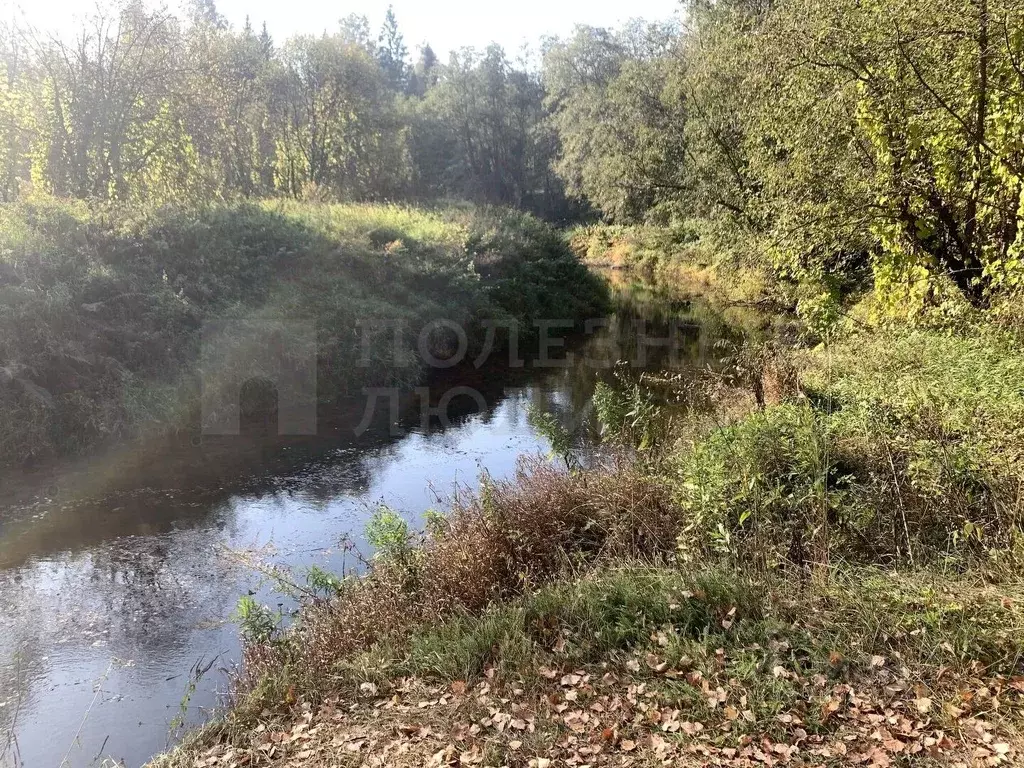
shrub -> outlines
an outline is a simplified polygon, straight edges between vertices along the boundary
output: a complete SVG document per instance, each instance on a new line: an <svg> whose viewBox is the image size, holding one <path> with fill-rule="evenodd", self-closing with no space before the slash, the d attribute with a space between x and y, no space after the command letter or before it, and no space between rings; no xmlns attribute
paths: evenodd
<svg viewBox="0 0 1024 768"><path fill-rule="evenodd" d="M521 322L536 319L572 319L595 317L605 313L608 297L603 281L588 271L568 247L561 233L549 225L525 213L502 209L484 209L470 222L466 247L474 260L475 268L487 285L490 299Z"/></svg>
<svg viewBox="0 0 1024 768"><path fill-rule="evenodd" d="M826 563L839 558L865 562L914 564L939 558L990 557L1013 548L1020 532L1022 417L1024 413L1024 360L1008 338L989 329L966 336L918 330L907 333L860 334L798 356L807 398L767 408L721 430L674 458L678 497L690 516L688 542L711 541L710 549L771 565L787 560L803 563Z"/></svg>
<svg viewBox="0 0 1024 768"><path fill-rule="evenodd" d="M565 472L534 459L523 463L514 479L499 481L485 479L478 494L459 494L448 515L435 521L416 548L406 548L403 528L385 512L371 527L387 545L371 563L367 575L343 581L335 598L306 603L300 612L298 623L281 637L248 646L241 689L252 694L258 707L290 686L315 698L331 684L331 670L375 644L400 641L417 627L430 626L453 616L479 613L493 603L515 598L576 569L595 563L634 558L653 560L671 555L679 522L674 509L658 486L629 466L618 466L587 474Z"/></svg>

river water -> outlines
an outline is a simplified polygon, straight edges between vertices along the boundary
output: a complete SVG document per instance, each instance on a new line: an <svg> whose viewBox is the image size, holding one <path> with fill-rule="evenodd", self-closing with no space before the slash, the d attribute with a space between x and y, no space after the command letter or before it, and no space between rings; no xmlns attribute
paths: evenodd
<svg viewBox="0 0 1024 768"><path fill-rule="evenodd" d="M584 456L597 442L597 428L588 412L595 382L615 379L613 372L592 362L612 355L632 360L641 336L645 369L678 369L684 377L716 365L739 336L736 317L727 318L702 299L656 291L618 277L615 314L565 341L573 360L561 367L491 365L453 369L429 382L431 401L455 386L474 388L485 402L465 397L452 399L448 419L423 420L421 406L404 400L397 424L386 418L356 438L353 427L363 414L352 410L321 419L318 437L291 439L254 435L122 446L83 460L53 464L0 477L0 768L115 765L138 766L173 743L175 728L203 723L223 700L230 668L240 655L238 631L231 617L240 596L249 592L268 605L283 602L248 561L284 566L298 573L314 564L336 573L355 566L346 540L357 542L369 516L383 503L416 524L457 486L474 488L482 471L498 478L511 476L521 455L547 455L550 446L531 424L531 409L549 411L571 430ZM653 340L670 336L676 340L670 349ZM207 670L193 685L196 670ZM610 339L620 347L610 354Z"/></svg>

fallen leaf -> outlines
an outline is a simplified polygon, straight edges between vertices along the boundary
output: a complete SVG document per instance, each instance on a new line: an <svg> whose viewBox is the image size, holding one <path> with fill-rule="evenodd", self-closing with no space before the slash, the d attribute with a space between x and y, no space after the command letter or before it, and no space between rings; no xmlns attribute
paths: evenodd
<svg viewBox="0 0 1024 768"><path fill-rule="evenodd" d="M733 624L737 609L734 606L727 614L725 618L721 622L722 627L726 630L730 629Z"/></svg>

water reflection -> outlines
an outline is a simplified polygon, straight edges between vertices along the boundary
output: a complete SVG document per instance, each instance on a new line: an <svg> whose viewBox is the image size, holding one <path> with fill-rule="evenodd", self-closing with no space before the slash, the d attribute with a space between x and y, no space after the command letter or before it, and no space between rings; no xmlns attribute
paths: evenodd
<svg viewBox="0 0 1024 768"><path fill-rule="evenodd" d="M474 482L482 469L499 478L513 473L518 455L549 449L530 424L531 407L555 414L561 424L574 430L577 445L587 449L597 440L597 425L587 416L596 381L617 382L613 363L646 358L646 370L673 368L687 376L719 362L721 342L739 338L737 327L704 302L628 284L618 287L618 310L589 333L576 332L565 344L572 362L562 367L509 367L496 360L481 369L466 367L439 372L429 383L426 401L414 392L404 393L396 416L382 407L362 435L352 429L365 415L365 401L344 402L321 414L319 435L312 438L278 438L259 408L242 409L251 427L244 436L161 441L123 447L83 461L62 463L3 479L0 490L0 731L17 734L17 752L9 746L0 765L57 766L67 753L69 766L98 765L97 756L123 759L127 765L139 765L166 746L169 722L177 715L190 670L200 658L218 661L188 702L188 722L200 722L226 682L215 670L238 657L237 630L227 621L239 595L251 590L270 600L256 575L225 555L230 548L272 551L274 561L300 568L315 564L337 570L346 564L341 538L360 531L374 506L383 501L415 521L435 503L434 491ZM454 387L473 388L481 397L453 397L446 418L425 418ZM250 399L276 405L272 391L255 384ZM641 374L642 368L626 365L626 376Z"/></svg>

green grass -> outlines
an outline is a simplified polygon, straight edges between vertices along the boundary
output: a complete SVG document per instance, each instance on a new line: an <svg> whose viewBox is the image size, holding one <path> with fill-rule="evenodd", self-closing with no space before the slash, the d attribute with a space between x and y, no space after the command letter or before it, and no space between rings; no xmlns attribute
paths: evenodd
<svg viewBox="0 0 1024 768"><path fill-rule="evenodd" d="M220 317L308 320L318 327L319 394L324 402L359 392L363 386L409 385L421 376L420 365L396 366L394 352L383 343L371 345L367 360L355 328L402 324L408 329L400 352L415 359L416 335L429 322L443 318L466 326L473 342L480 343L482 320L518 321L528 328L537 317L583 317L602 310L606 294L551 228L524 214L483 209L421 210L390 205L323 205L282 202L139 210L48 200L0 206L0 414L0 461L85 450L99 441L133 435L144 428L185 429L195 428L196 370L203 322Z"/></svg>
<svg viewBox="0 0 1024 768"><path fill-rule="evenodd" d="M1024 452L1024 351L1014 336L987 325L981 324L955 333L924 329L855 333L839 340L829 349L822 348L804 357L806 382L813 389L833 397L839 407L881 407L901 421L923 429L930 427L988 450L988 460L1019 464Z"/></svg>
<svg viewBox="0 0 1024 768"><path fill-rule="evenodd" d="M910 566L940 562L953 569L977 565L1011 567L1019 561L1024 500L1024 353L1013 335L983 322L965 330L851 328L827 345L791 352L802 391L674 448L661 471L688 517L690 549L773 567L787 561L808 566L846 561Z"/></svg>
<svg viewBox="0 0 1024 768"><path fill-rule="evenodd" d="M718 647L758 653L760 662L747 671L750 678L778 664L807 673L836 670L838 653L846 665L868 672L873 656L887 654L911 666L922 679L941 675L943 669L967 672L975 662L984 665L986 674L1015 675L1023 657L1016 638L1024 626L1023 584L1017 579L996 585L928 570L910 574L873 568L835 569L829 579L796 586L784 574L754 576L726 567L674 567L621 564L574 579L561 580L513 601L494 604L479 615L455 615L437 626L420 629L398 643L384 643L355 656L337 669L340 675L384 681L410 675L439 680L472 679L492 667L511 681L553 661L560 667L594 664L614 657L633 658L654 650L671 666L695 657L713 655ZM655 670L649 668L640 677L655 677Z"/></svg>

